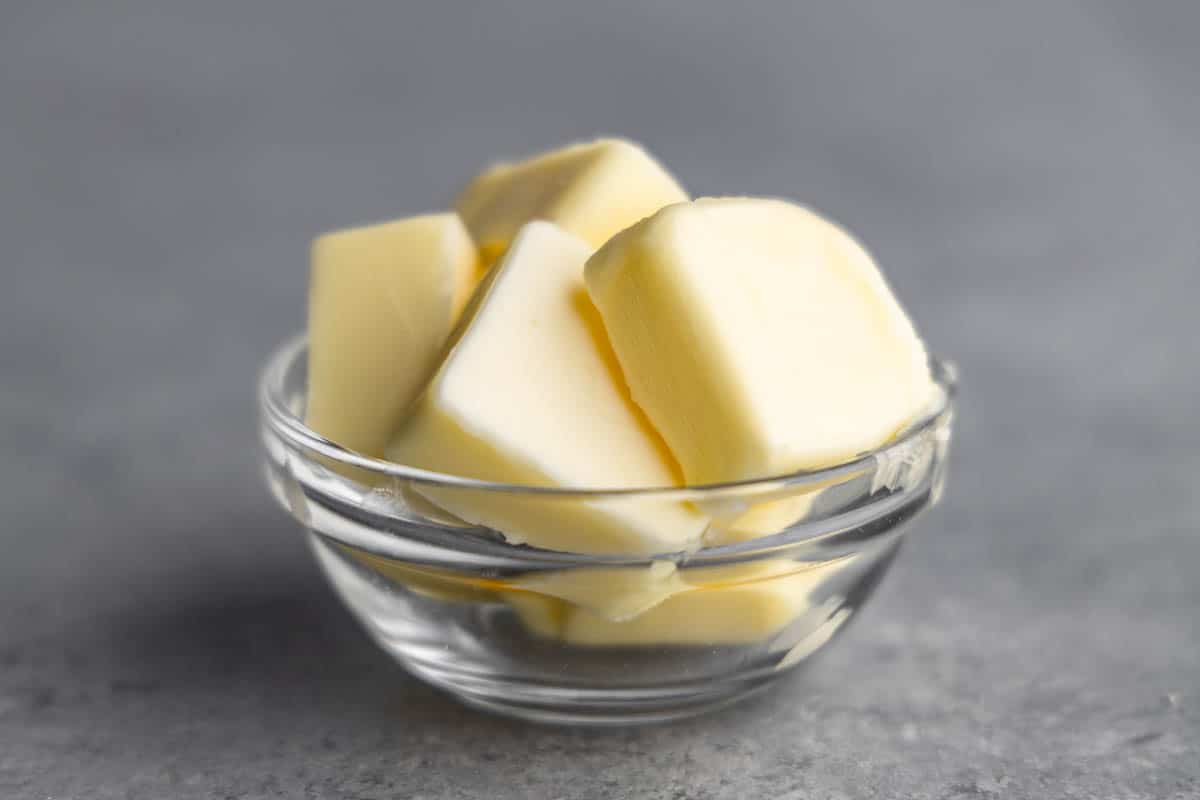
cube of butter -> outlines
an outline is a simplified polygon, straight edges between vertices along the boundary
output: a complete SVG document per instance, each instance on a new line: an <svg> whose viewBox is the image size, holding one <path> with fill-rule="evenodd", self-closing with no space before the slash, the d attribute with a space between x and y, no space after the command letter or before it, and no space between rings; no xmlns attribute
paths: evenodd
<svg viewBox="0 0 1200 800"><path fill-rule="evenodd" d="M812 595L848 564L846 560L809 565L782 558L729 566L686 569L678 588L645 611L621 620L594 608L543 595L504 595L524 625L537 635L558 639L568 644L592 646L693 645L704 646L744 644L766 640L810 612L820 609Z"/></svg>
<svg viewBox="0 0 1200 800"><path fill-rule="evenodd" d="M613 488L673 486L679 482L678 473L665 446L627 394L597 313L585 293L582 271L590 246L547 222L535 222L525 226L469 305L448 355L388 448L388 458L401 463L483 480L535 486ZM706 520L683 503L652 498L585 499L434 486L414 481L413 488L457 517L498 530L510 540L547 548L583 552L655 552L679 550L698 541Z"/></svg>
<svg viewBox="0 0 1200 800"><path fill-rule="evenodd" d="M869 254L844 231L806 209L781 200L724 197L672 205L614 237L589 259L585 278L637 403L644 409L679 461L689 485L776 475L840 462L883 444L923 409L935 391L924 345Z"/></svg>
<svg viewBox="0 0 1200 800"><path fill-rule="evenodd" d="M455 205L480 248L485 263L490 263L502 253L522 225L534 219L549 220L596 248L614 234L668 204L689 199L674 178L640 146L622 139L600 139L590 142L578 143L517 162L496 164L478 175L461 193Z"/></svg>
<svg viewBox="0 0 1200 800"><path fill-rule="evenodd" d="M713 504L714 517L706 534L705 541L707 545L718 546L750 540L777 533L803 519L809 512L820 491L816 490L808 493L797 493L777 499L759 502L729 520L731 509L723 500Z"/></svg>
<svg viewBox="0 0 1200 800"><path fill-rule="evenodd" d="M613 621L584 608L569 609L562 625L562 640L573 644L603 646L652 645L656 644L699 645L745 644L763 640L779 632L809 608L808 595L817 582L810 576L803 573L711 589L701 589L674 595L638 617L624 621Z"/></svg>
<svg viewBox="0 0 1200 800"><path fill-rule="evenodd" d="M616 621L628 620L646 612L674 594L691 588L682 579L673 561L656 561L647 567L626 567L575 569L539 572L514 581L514 585L548 598L556 598L567 601L573 607L586 609L604 618Z"/></svg>
<svg viewBox="0 0 1200 800"><path fill-rule="evenodd" d="M438 356L477 275L477 256L473 243L454 212L428 215L334 232L318 237L312 245L309 315L307 424L325 437L349 449L373 456L381 455L405 408L410 404L436 366Z"/></svg>

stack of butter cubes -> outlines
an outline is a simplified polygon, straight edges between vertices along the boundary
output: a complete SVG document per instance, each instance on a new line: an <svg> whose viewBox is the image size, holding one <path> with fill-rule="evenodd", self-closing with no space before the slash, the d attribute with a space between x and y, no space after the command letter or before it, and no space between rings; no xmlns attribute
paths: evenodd
<svg viewBox="0 0 1200 800"><path fill-rule="evenodd" d="M927 407L935 391L923 343L869 254L848 233L804 207L782 200L738 197L690 199L674 177L641 147L626 140L602 139L487 168L462 189L454 210L329 233L313 242L310 301L308 424L325 437L353 451L432 471L509 484L587 489L693 486L773 476L835 464L882 445ZM612 503L585 497L553 504L528 502L517 495L437 486L415 486L426 499L462 520L494 529L513 542L579 553L649 554L680 551L705 543L711 515L682 502ZM769 518L749 536L778 530Z"/></svg>

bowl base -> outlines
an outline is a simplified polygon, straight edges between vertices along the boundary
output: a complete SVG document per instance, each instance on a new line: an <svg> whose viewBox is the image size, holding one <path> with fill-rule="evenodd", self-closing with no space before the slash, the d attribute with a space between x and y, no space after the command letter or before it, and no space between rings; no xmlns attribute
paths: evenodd
<svg viewBox="0 0 1200 800"><path fill-rule="evenodd" d="M466 681L432 666L400 658L400 662L417 678L450 694L465 705L485 712L538 724L595 727L625 727L670 722L710 713L751 697L769 688L789 670L716 687L674 688L667 690L577 689L540 687L518 687L507 681L489 681L476 677Z"/></svg>
<svg viewBox="0 0 1200 800"><path fill-rule="evenodd" d="M546 724L616 727L667 722L711 712L759 692L807 661L847 624L895 554L897 542L830 575L833 579L822 584L823 598L811 593L788 626L762 639L743 643L580 645L529 630L526 619L493 590L464 598L425 586L408 587L382 573L379 566L313 535L309 538L319 562L336 590L376 643L418 679L447 692L467 705L500 715Z"/></svg>

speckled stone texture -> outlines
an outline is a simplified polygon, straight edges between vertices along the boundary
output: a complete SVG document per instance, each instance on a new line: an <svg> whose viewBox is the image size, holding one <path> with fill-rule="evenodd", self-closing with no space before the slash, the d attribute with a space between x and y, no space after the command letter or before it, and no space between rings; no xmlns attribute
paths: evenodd
<svg viewBox="0 0 1200 800"><path fill-rule="evenodd" d="M1200 796L1200 422L1200 359L1196 358L1200 158L1196 3L556 3L2 3L0 16L0 798L653 798L1179 798ZM592 732L531 727L471 712L407 677L365 639L321 582L290 522L270 504L256 468L253 379L268 350L303 324L307 239L323 228L445 206L455 187L483 162L600 131L644 140L697 192L797 196L843 221L870 243L935 349L961 362L964 390L949 495L909 545L872 606L830 653L777 691L717 716L640 731Z"/></svg>

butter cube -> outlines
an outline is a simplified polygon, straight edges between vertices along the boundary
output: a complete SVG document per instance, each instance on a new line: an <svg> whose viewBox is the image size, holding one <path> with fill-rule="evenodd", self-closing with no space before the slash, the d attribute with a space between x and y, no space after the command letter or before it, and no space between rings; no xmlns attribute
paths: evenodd
<svg viewBox="0 0 1200 800"><path fill-rule="evenodd" d="M778 558L728 566L689 568L671 573L671 584L659 593L658 600L633 616L615 617L616 595L598 606L599 594L587 596L584 603L571 602L563 593L510 592L502 595L526 628L536 635L575 645L592 646L692 645L704 646L747 644L766 640L803 618L830 612L829 604L816 602L813 594L852 563L855 556L821 563L807 563ZM639 598L644 598L654 572L657 564L649 569L628 567L626 576L618 576L619 569L608 570L613 593L633 585ZM573 571L559 573L561 586L566 587Z"/></svg>
<svg viewBox="0 0 1200 800"><path fill-rule="evenodd" d="M568 606L561 624L561 639L571 644L597 646L662 645L726 645L759 642L774 635L814 607L810 595L842 565L805 565L782 558L748 564L687 570L685 579L699 587L672 595L643 613L628 620L613 620L586 608Z"/></svg>
<svg viewBox="0 0 1200 800"><path fill-rule="evenodd" d="M495 596L485 582L429 567L422 568L380 556L342 544L334 544L342 553L376 573L414 592L436 600L462 602L492 602Z"/></svg>
<svg viewBox="0 0 1200 800"><path fill-rule="evenodd" d="M756 494L746 493L736 498L721 498L696 503L711 518L705 536L705 544L709 546L725 545L759 538L781 532L810 516L816 503L825 489L838 486L847 477L843 475L797 486L792 485Z"/></svg>
<svg viewBox="0 0 1200 800"><path fill-rule="evenodd" d="M388 448L388 457L396 462L483 480L537 486L580 488L662 487L676 485L680 479L667 449L628 395L583 282L583 265L591 250L584 242L543 221L526 225L470 303L448 355ZM567 551L648 553L678 550L697 542L706 520L683 503L652 498L585 499L539 495L521 495L414 483L413 488L457 517L501 531L510 541Z"/></svg>
<svg viewBox="0 0 1200 800"><path fill-rule="evenodd" d="M690 485L775 475L838 463L883 444L923 409L935 390L923 344L869 254L844 231L806 209L778 199L719 198L672 205L614 237L588 260L586 280L636 401L667 441Z"/></svg>
<svg viewBox="0 0 1200 800"><path fill-rule="evenodd" d="M325 234L312 244L310 286L307 424L325 437L349 449L379 457L402 414L428 379L477 274L477 256L473 243L456 214L443 212Z"/></svg>
<svg viewBox="0 0 1200 800"><path fill-rule="evenodd" d="M518 580L514 584L544 597L564 600L576 607L586 609L604 618L619 621L633 618L656 606L672 595L692 588L683 581L674 563L669 561L656 561L646 568L625 567L577 569L541 572Z"/></svg>
<svg viewBox="0 0 1200 800"><path fill-rule="evenodd" d="M727 523L728 509L721 509L717 503L716 513L705 538L707 546L716 546L730 544L754 539L780 532L803 519L810 511L819 491L799 493L777 499L757 503Z"/></svg>
<svg viewBox="0 0 1200 800"><path fill-rule="evenodd" d="M503 163L492 166L476 177L461 193L455 205L480 248L485 263L491 263L504 251L520 227L533 219L550 220L596 249L614 234L668 204L689 199L674 178L640 146L622 139L601 139L579 143L513 163Z"/></svg>
<svg viewBox="0 0 1200 800"><path fill-rule="evenodd" d="M555 598L531 592L510 592L503 593L503 600L512 608L523 627L536 636L554 640L560 636L566 607L564 602Z"/></svg>

